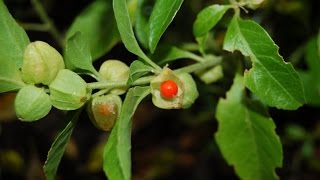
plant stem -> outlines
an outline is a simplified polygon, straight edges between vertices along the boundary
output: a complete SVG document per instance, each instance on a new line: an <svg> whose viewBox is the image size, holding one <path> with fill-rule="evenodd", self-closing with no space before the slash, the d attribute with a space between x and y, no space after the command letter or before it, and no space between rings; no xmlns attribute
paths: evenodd
<svg viewBox="0 0 320 180"><path fill-rule="evenodd" d="M47 32L50 28L47 24L31 23L27 23L19 22L19 26L20 25L26 30L38 31Z"/></svg>
<svg viewBox="0 0 320 180"><path fill-rule="evenodd" d="M193 64L185 67L174 70L174 71L176 74L185 73L190 73L200 70L206 69L206 68L214 66L220 63L221 63L222 59L221 57L215 57L210 60L204 61L200 63Z"/></svg>
<svg viewBox="0 0 320 180"><path fill-rule="evenodd" d="M222 61L222 58L220 57L216 57L209 60L206 60L206 61L194 64L181 68L175 70L173 71L177 74L184 73L191 73L200 70L206 69L210 67L214 66L218 64ZM103 81L99 82L88 83L86 88L93 89L111 89L113 88L126 86L126 81L117 81L119 82L111 81ZM151 80L155 77L157 77L154 75L150 75L152 76L146 76L136 80L131 86L136 86L149 84Z"/></svg>
<svg viewBox="0 0 320 180"><path fill-rule="evenodd" d="M113 88L126 86L126 81L117 81L119 82L111 81L103 81L99 82L89 83L87 85L88 88L93 89L103 89L107 88L111 89ZM150 81L156 76L145 76L135 81L132 85L133 86L144 85L150 83Z"/></svg>
<svg viewBox="0 0 320 180"><path fill-rule="evenodd" d="M40 18L47 27L48 25L48 32L54 37L61 47L65 46L64 45L64 41L61 35L57 29L52 21L47 14L43 6L39 1L40 0L31 0L32 4L34 8L38 14Z"/></svg>

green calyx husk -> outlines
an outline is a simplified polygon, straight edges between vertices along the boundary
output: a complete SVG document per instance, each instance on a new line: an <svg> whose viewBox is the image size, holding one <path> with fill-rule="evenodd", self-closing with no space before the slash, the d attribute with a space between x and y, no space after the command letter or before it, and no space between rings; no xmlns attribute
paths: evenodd
<svg viewBox="0 0 320 180"><path fill-rule="evenodd" d="M174 109L189 108L194 102L198 96L199 95L197 90L196 85L191 75L187 73L183 73L176 75L172 70L167 67L165 67L160 74L153 79L151 80L150 84L152 97L152 101L154 105L162 109ZM176 96L172 98L168 99L161 96L160 87L162 83L163 82L167 80L171 80L175 82L177 84L178 88L178 92Z"/></svg>
<svg viewBox="0 0 320 180"><path fill-rule="evenodd" d="M90 119L93 124L99 129L105 131L110 131L113 127L120 114L122 103L122 102L121 98L117 95L111 94L107 94L109 95L106 95L95 97L91 100L90 101L87 106L87 111Z"/></svg>

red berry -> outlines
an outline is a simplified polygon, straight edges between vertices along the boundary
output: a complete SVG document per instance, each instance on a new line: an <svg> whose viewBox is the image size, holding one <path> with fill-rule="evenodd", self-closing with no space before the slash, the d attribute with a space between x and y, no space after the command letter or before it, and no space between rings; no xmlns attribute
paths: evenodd
<svg viewBox="0 0 320 180"><path fill-rule="evenodd" d="M160 87L160 92L162 97L170 99L174 97L176 94L177 96L178 91L178 87L176 83L172 80L167 80L163 82L162 83Z"/></svg>

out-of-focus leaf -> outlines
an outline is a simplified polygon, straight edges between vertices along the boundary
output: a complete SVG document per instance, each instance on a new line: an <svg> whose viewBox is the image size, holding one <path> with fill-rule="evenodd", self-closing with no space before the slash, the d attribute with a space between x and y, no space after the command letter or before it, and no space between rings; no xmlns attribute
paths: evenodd
<svg viewBox="0 0 320 180"><path fill-rule="evenodd" d="M92 55L92 59L93 61L97 59L109 51L116 43L120 41L120 37L117 28L112 8L112 2L109 0L97 0L93 2L78 15L67 32L67 38L70 38L75 32L79 31L83 33L84 37L89 44L90 51Z"/></svg>
<svg viewBox="0 0 320 180"><path fill-rule="evenodd" d="M63 155L74 128L77 121L81 112L81 108L80 110L68 112L67 119L70 119L70 121L67 125L59 134L53 143L48 153L47 159L43 167L45 175L47 179L48 180L54 180L55 178L58 167Z"/></svg>
<svg viewBox="0 0 320 180"><path fill-rule="evenodd" d="M81 32L76 32L76 33L69 38L68 38L66 46L65 55L65 59L67 66L69 69L74 67L75 69L79 69L83 71L86 71L90 72L94 74L98 74L98 73L93 66L92 63L90 50L87 42Z"/></svg>
<svg viewBox="0 0 320 180"><path fill-rule="evenodd" d="M317 39L316 38L312 38L308 43L306 47L305 58L308 67L308 71L300 71L299 74L303 83L307 102L309 105L320 106L320 54L319 56L317 52L318 50L317 43Z"/></svg>
<svg viewBox="0 0 320 180"><path fill-rule="evenodd" d="M21 77L21 73L19 69L22 66L24 50L29 43L29 39L26 33L16 22L13 18L2 0L0 2L0 93L10 91L17 90L21 88L24 84Z"/></svg>
<svg viewBox="0 0 320 180"><path fill-rule="evenodd" d="M252 68L248 71L245 72L245 85L263 101L268 105L274 107L281 109L293 110L303 105L305 101L304 93L300 77L291 64L285 62L281 56L279 55L278 48L264 29L252 20L243 20L236 16L235 16L229 25L224 43L224 49L232 52L238 49L244 56L249 56L252 62Z"/></svg>
<svg viewBox="0 0 320 180"><path fill-rule="evenodd" d="M124 102L120 116L112 130L105 147L103 157L104 161L103 166L104 171L109 179L114 180L131 180L131 132L132 124L131 119L138 105L142 100L144 98L150 93L150 87L134 87L129 90L124 101Z"/></svg>
<svg viewBox="0 0 320 180"><path fill-rule="evenodd" d="M210 31L219 21L223 16L227 10L231 8L231 6L229 5L221 5L216 4L209 6L202 10L197 16L196 20L193 25L193 33L196 37L200 37L204 35Z"/></svg>
<svg viewBox="0 0 320 180"><path fill-rule="evenodd" d="M247 100L244 94L245 87L244 86L243 79L240 75L236 75L233 85L226 95L226 99L220 99L218 103L216 117L218 121L218 130L215 136L218 145L224 157L228 163L233 166L237 174L241 179L250 180L273 180L278 178L275 172L275 168L282 166L282 149L280 141L275 131L275 124L266 112L265 108L260 103Z"/></svg>
<svg viewBox="0 0 320 180"><path fill-rule="evenodd" d="M157 0L157 1L152 12L149 22L149 40L148 38L149 44L149 48L152 53L154 52L161 37L172 21L183 2L183 0Z"/></svg>
<svg viewBox="0 0 320 180"><path fill-rule="evenodd" d="M151 11L155 2L155 0L138 0L138 4L136 14L135 31L138 40L144 48L148 49L149 47L148 43L149 29L149 18L151 14Z"/></svg>

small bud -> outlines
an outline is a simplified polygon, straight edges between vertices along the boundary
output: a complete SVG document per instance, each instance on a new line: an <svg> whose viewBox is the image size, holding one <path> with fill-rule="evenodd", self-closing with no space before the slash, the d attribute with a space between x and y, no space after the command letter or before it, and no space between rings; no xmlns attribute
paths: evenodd
<svg viewBox="0 0 320 180"><path fill-rule="evenodd" d="M50 93L51 100L54 107L61 110L74 110L79 108L82 107L89 98L91 94L92 93L87 91L87 85L85 81L77 74L67 69L62 69L64 70L59 71L55 80L49 85Z"/></svg>
<svg viewBox="0 0 320 180"><path fill-rule="evenodd" d="M109 81L116 81L114 82L121 81L127 81L129 77L129 67L124 63L118 60L106 60L101 66L99 70L99 72L104 80ZM126 92L127 88L128 87L120 87L122 88L118 88L112 89L110 93L118 95L124 94Z"/></svg>
<svg viewBox="0 0 320 180"><path fill-rule="evenodd" d="M24 81L29 84L38 84L43 83L41 84L49 85L55 78L57 74L60 70L65 68L64 62L62 57L59 52L48 44L44 42L40 41L36 41L29 44L26 48L24 52L23 60L23 64L21 69L22 73L22 77Z"/></svg>
<svg viewBox="0 0 320 180"><path fill-rule="evenodd" d="M49 95L47 94L43 88L39 88L34 86L35 85L28 85L24 87L23 87L18 93L15 100L15 109L17 116L21 121L30 122L38 120L42 118L48 114L52 107L52 106Z"/></svg>
<svg viewBox="0 0 320 180"><path fill-rule="evenodd" d="M183 73L176 76L173 71L166 66L158 76L151 80L150 84L153 104L158 107L164 109L172 109L189 108L193 104L195 100L198 96L198 92L194 81L191 75L187 73ZM170 82L170 88L163 87L168 83L166 82Z"/></svg>
<svg viewBox="0 0 320 180"><path fill-rule="evenodd" d="M110 131L114 125L119 116L121 109L122 100L121 99L118 95L110 94L106 95L93 98L88 104L87 109L88 114L91 121L97 128L102 130L105 131Z"/></svg>
<svg viewBox="0 0 320 180"><path fill-rule="evenodd" d="M254 9L258 9L256 8L260 7L264 0L246 0L247 5L246 6L254 10Z"/></svg>
<svg viewBox="0 0 320 180"><path fill-rule="evenodd" d="M196 72L196 74L205 84L209 84L217 81L223 77L223 73L222 66L220 65L212 67L208 70L204 70L199 72Z"/></svg>

